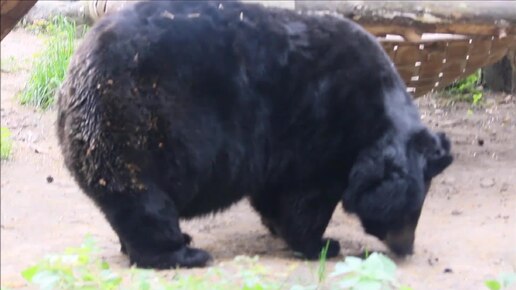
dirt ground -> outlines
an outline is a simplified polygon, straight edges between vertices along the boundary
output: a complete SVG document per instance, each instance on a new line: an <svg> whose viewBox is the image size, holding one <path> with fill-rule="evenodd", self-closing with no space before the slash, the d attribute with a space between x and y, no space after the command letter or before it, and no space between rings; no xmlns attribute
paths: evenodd
<svg viewBox="0 0 516 290"><path fill-rule="evenodd" d="M440 98L429 96L417 100L425 122L434 128L442 129L451 136L456 162L442 175L435 179L426 201L417 231L416 250L413 256L402 261L398 260L400 280L416 289L483 289L483 281L504 272L516 270L516 96L486 94L484 107L468 114L469 104L448 105ZM121 255L117 239L101 215L83 195L64 169L55 134L55 110L41 112L17 104L16 95L26 83L30 70L29 61L34 53L39 52L43 42L35 36L18 29L1 42L1 61L13 56L18 64L12 69L1 72L1 123L12 131L14 139L13 159L1 164L1 284L13 288L27 288L19 273L24 268L49 253L60 252L69 246L79 245L88 232L95 237L102 249L102 255L112 264L127 268L127 259ZM269 236L247 203L243 201L229 210L213 217L184 222L183 229L194 237L194 246L205 248L215 257L215 264L232 259L237 255L260 255L263 264L280 269L298 262L286 248L282 241ZM338 208L326 233L340 241L344 255L357 254L366 247L370 250L386 251L383 245L373 238L365 235L354 217L345 214ZM299 263L300 267L308 267L306 263ZM50 175L54 182L46 182ZM335 263L338 259L332 259L329 264Z"/></svg>

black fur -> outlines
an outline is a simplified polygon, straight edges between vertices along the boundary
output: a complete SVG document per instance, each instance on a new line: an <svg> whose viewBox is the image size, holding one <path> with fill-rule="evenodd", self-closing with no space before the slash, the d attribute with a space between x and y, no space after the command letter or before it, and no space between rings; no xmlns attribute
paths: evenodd
<svg viewBox="0 0 516 290"><path fill-rule="evenodd" d="M388 57L373 37L351 21L330 16L306 16L290 11L226 2L220 8L217 2L142 2L101 20L88 33L72 60L67 78L59 93L58 134L67 167L86 194L95 202L120 238L122 249L136 266L159 268L204 266L211 258L206 251L189 247L190 237L181 232L178 220L220 211L247 196L267 227L286 241L291 248L309 258L316 258L326 241L322 236L336 206L343 199L346 210L357 214L363 222L366 231L384 239L388 232L416 223L431 179L451 163L450 144L444 135L437 135L425 129L403 83ZM339 244L331 239L328 257L339 253ZM393 241L393 249L407 246Z"/></svg>

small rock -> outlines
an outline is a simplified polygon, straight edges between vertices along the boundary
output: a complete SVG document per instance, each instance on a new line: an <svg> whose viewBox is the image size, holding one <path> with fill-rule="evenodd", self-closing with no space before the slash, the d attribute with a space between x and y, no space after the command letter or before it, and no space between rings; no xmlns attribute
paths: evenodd
<svg viewBox="0 0 516 290"><path fill-rule="evenodd" d="M457 216L462 214L462 211L456 210L454 210L450 213L454 216Z"/></svg>
<svg viewBox="0 0 516 290"><path fill-rule="evenodd" d="M53 177L49 175L49 177L48 175L46 179L47 183L51 183L55 180L54 179Z"/></svg>
<svg viewBox="0 0 516 290"><path fill-rule="evenodd" d="M442 182L442 183L447 185L451 185L455 183L455 178L451 177L445 177Z"/></svg>
<svg viewBox="0 0 516 290"><path fill-rule="evenodd" d="M441 115L445 112L441 109L436 109L434 112L435 115Z"/></svg>
<svg viewBox="0 0 516 290"><path fill-rule="evenodd" d="M446 273L453 273L452 269L450 268L445 268L443 272Z"/></svg>
<svg viewBox="0 0 516 290"><path fill-rule="evenodd" d="M483 188L489 188L494 186L495 184L495 180L492 178L482 178L480 182L480 186Z"/></svg>

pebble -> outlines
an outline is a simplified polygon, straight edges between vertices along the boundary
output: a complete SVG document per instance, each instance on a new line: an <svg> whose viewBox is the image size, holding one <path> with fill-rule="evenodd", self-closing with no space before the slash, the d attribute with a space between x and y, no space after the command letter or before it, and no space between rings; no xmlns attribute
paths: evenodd
<svg viewBox="0 0 516 290"><path fill-rule="evenodd" d="M480 182L480 186L483 188L489 188L494 186L495 184L495 180L492 178L482 178Z"/></svg>
<svg viewBox="0 0 516 290"><path fill-rule="evenodd" d="M445 177L442 182L443 184L450 185L454 184L456 180L455 179L454 177Z"/></svg>
<svg viewBox="0 0 516 290"><path fill-rule="evenodd" d="M53 177L49 175L49 177L48 175L46 179L47 183L51 183L55 180L54 179Z"/></svg>

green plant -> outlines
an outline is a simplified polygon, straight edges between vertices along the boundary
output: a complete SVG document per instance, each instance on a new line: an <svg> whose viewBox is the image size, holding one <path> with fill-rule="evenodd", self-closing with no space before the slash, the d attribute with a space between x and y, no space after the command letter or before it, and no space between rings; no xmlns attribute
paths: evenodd
<svg viewBox="0 0 516 290"><path fill-rule="evenodd" d="M470 93L475 92L479 89L477 88L480 83L481 77L481 72L479 69L478 71L466 77L455 82L446 88L447 91L454 94L466 94Z"/></svg>
<svg viewBox="0 0 516 290"><path fill-rule="evenodd" d="M462 79L455 82L449 86L445 90L445 95L452 98L455 101L468 102L475 106L479 105L483 98L483 93L479 86L481 81L481 70L480 70Z"/></svg>
<svg viewBox="0 0 516 290"><path fill-rule="evenodd" d="M321 251L321 252L319 260L318 275L318 281L319 283L323 282L326 277L326 270L327 254L329 246L329 240L328 240L325 246Z"/></svg>
<svg viewBox="0 0 516 290"><path fill-rule="evenodd" d="M10 130L6 127L0 127L0 133L1 137L0 144L0 154L1 160L4 160L9 158L11 154L12 148L12 143Z"/></svg>
<svg viewBox="0 0 516 290"><path fill-rule="evenodd" d="M485 281L485 283L486 287L491 290L499 290L506 289L514 283L516 282L516 273L512 272L513 273L504 273L500 274L498 278L495 280L496 279Z"/></svg>
<svg viewBox="0 0 516 290"><path fill-rule="evenodd" d="M108 290L115 289L120 285L122 278L117 274L111 271L108 263L94 258L98 250L91 237L87 237L84 243L79 248L69 248L61 255L50 255L35 265L26 269L22 272L22 276L29 282L37 285L42 289L46 290L57 289L79 289L83 290L90 289Z"/></svg>
<svg viewBox="0 0 516 290"><path fill-rule="evenodd" d="M45 27L45 32L49 35L46 39L46 47L42 54L37 57L29 80L26 86L19 97L22 104L27 104L45 109L54 103L54 94L64 79L70 58L73 53L75 45L76 27L74 23L59 15Z"/></svg>
<svg viewBox="0 0 516 290"><path fill-rule="evenodd" d="M228 264L212 267L201 274L186 274L180 271L176 271L173 277L166 279L153 270L144 270L133 268L118 272L113 271L108 263L98 258L98 249L91 237L87 237L85 241L80 247L67 249L63 254L47 256L35 265L24 270L21 275L30 283L43 290L117 290L122 289L155 290L202 290L206 289L219 290L281 290L354 289L397 289L394 263L385 256L377 253L372 253L364 260L354 257L348 257L342 262L337 263L334 269L330 274L326 276L326 256L328 249L328 245L322 249L317 273L319 277L315 283L286 283L284 273L273 272L261 264L258 257L251 257L239 256ZM410 290L406 286L398 289Z"/></svg>
<svg viewBox="0 0 516 290"><path fill-rule="evenodd" d="M47 256L37 264L26 269L22 273L24 279L44 290L100 290L131 289L148 290L152 289L165 290L178 290L182 289L195 290L211 289L216 290L236 289L251 290L266 290L279 289L279 285L273 281L269 281L265 277L268 271L258 263L258 258L239 257L235 258L236 271L228 271L218 268L213 268L202 275L176 275L169 282L159 276L156 271L132 268L128 271L120 273L114 273L107 262L97 258L98 250L92 238L88 237L80 247L67 249L63 254Z"/></svg>
<svg viewBox="0 0 516 290"><path fill-rule="evenodd" d="M330 275L332 277L341 277L339 280L338 285L340 289L397 289L398 287L395 277L396 265L388 258L382 254L374 252L372 253L364 260L357 257L346 257L344 261L336 264L335 269Z"/></svg>

